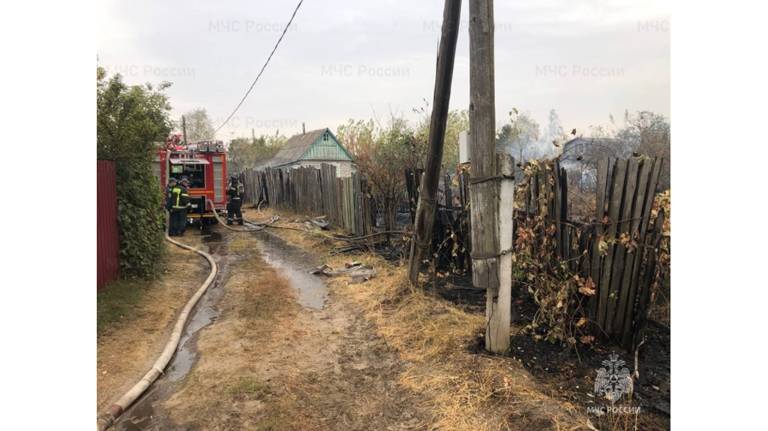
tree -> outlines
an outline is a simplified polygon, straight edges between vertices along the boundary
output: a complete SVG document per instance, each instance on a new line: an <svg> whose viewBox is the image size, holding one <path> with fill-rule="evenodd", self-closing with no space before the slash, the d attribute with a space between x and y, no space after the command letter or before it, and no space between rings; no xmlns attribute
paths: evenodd
<svg viewBox="0 0 768 431"><path fill-rule="evenodd" d="M337 132L337 136L341 143L354 155L362 154L371 148L375 139L375 127L373 119L367 120L354 120L350 119L347 123L338 127Z"/></svg>
<svg viewBox="0 0 768 431"><path fill-rule="evenodd" d="M540 139L540 131L538 123L527 113L519 113L515 108L510 114L510 122L502 127L496 138L496 145L497 151L502 151L507 152L513 156L517 160L522 162L528 159L535 157L533 150L535 145Z"/></svg>
<svg viewBox="0 0 768 431"><path fill-rule="evenodd" d="M386 229L390 230L395 229L397 208L404 198L405 180L404 169L413 168L419 160L417 154L416 140L414 136L414 132L403 118L393 116L386 128L376 128L373 121L360 121L350 120L344 125L339 126L337 135L340 141L346 145L353 155L359 171L368 181L371 187L373 196L383 210Z"/></svg>
<svg viewBox="0 0 768 431"><path fill-rule="evenodd" d="M277 131L276 134L271 136L263 135L257 138L247 138L243 137L234 139L230 142L228 150L228 165L230 172L234 173L241 172L247 168L251 168L273 157L285 143L288 139Z"/></svg>
<svg viewBox="0 0 768 431"><path fill-rule="evenodd" d="M459 133L469 129L469 118L467 110L451 110L448 114L446 125L446 130L444 140L442 163L443 170L453 171L458 167L459 147ZM428 142L431 113L428 102L424 101L424 106L412 109L414 112L423 114L414 132L414 160L413 164L418 168L424 168L423 164L425 163Z"/></svg>
<svg viewBox="0 0 768 431"><path fill-rule="evenodd" d="M214 128L212 122L208 116L207 111L203 108L199 108L188 112L184 115L186 122L187 143L192 143L207 140L212 140L214 137Z"/></svg>
<svg viewBox="0 0 768 431"><path fill-rule="evenodd" d="M377 127L374 120L350 120L337 128L337 137L353 155L359 171L368 181L371 187L373 197L382 209L386 228L390 230L395 228L397 209L405 197L405 169L423 169L426 157L430 111L425 101L425 107L413 110L418 113L422 113L424 117L415 130L408 123L404 118L393 116L385 127ZM444 169L454 170L458 163L458 138L460 131L468 129L468 110L455 110L448 113L443 160Z"/></svg>
<svg viewBox="0 0 768 431"><path fill-rule="evenodd" d="M639 153L652 157L657 157L665 159L659 181L659 188L663 190L670 188L671 173L670 122L662 115L647 111L640 111L634 114L625 113L625 127L617 131L617 138L627 143Z"/></svg>
<svg viewBox="0 0 768 431"><path fill-rule="evenodd" d="M108 79L104 68L97 68L97 157L101 159L114 160L116 164L117 182L118 217L120 232L121 267L124 276L137 276L146 277L153 274L163 250L162 245L165 223L163 208L163 195L160 185L154 175L152 165L157 149L155 143L164 141L171 129L170 105L163 91L171 85L163 81L156 90L149 84L142 86L127 86L118 73Z"/></svg>

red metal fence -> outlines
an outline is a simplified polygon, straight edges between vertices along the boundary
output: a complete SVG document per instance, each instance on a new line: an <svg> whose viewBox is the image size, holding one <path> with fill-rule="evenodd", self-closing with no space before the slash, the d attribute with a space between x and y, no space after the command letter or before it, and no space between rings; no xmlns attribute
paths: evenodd
<svg viewBox="0 0 768 431"><path fill-rule="evenodd" d="M97 289L102 289L106 284L119 276L119 240L116 186L116 170L114 161L104 160L97 160Z"/></svg>

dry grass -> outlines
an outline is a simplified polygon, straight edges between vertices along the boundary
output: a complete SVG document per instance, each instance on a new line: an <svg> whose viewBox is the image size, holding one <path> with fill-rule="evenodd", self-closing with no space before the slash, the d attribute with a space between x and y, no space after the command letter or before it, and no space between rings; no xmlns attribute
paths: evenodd
<svg viewBox="0 0 768 431"><path fill-rule="evenodd" d="M257 236L232 234L227 247L229 259L226 267L230 276L222 283L223 295L219 304L221 313L216 323L202 330L197 341L199 360L176 393L162 405L176 429L232 430L237 429L278 430L312 430L419 429L422 418L414 408L413 395L396 384L400 364L395 354L382 348L384 343L372 336L360 319L337 302L332 302L324 310L308 310L297 304L295 291L285 279L259 256Z"/></svg>
<svg viewBox="0 0 768 431"><path fill-rule="evenodd" d="M195 428L215 430L244 429L270 430L296 429L299 409L274 393L259 371L259 359L263 354L262 345L268 345L283 321L292 319L298 309L291 299L293 294L286 281L258 257L258 249L250 235L235 235L227 246L229 255L239 255L239 259L226 282L225 294L219 305L221 313L217 323L203 330L198 341L198 350L203 353L181 388L165 404L174 423Z"/></svg>
<svg viewBox="0 0 768 431"><path fill-rule="evenodd" d="M165 344L178 312L207 276L208 268L205 261L194 253L166 243L167 255L164 271L155 280L147 281L119 282L114 291L107 290L99 294L97 313L99 328L97 340L97 409L101 411L125 392L148 370Z"/></svg>
<svg viewBox="0 0 768 431"><path fill-rule="evenodd" d="M332 279L331 288L335 294L352 302L375 326L376 330L407 364L399 379L399 383L409 389L426 396L429 404L425 407L433 416L429 429L452 430L559 429L589 429L588 419L577 412L572 404L551 398L518 363L509 358L471 353L470 347L483 331L484 316L465 312L447 301L408 286L405 267L395 266L376 255L328 256L329 249L324 241L293 231L281 230L277 233L287 241L325 255L330 266L339 267L346 261L354 259L377 268L378 275L367 283L351 285L344 278Z"/></svg>

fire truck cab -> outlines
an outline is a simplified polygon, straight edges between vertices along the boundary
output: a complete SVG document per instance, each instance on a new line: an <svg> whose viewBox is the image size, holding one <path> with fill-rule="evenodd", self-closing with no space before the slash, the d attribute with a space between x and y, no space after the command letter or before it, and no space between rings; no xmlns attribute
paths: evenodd
<svg viewBox="0 0 768 431"><path fill-rule="evenodd" d="M164 191L167 186L169 178L175 178L179 180L185 176L189 179L190 208L187 215L189 221L205 224L213 224L217 222L213 211L222 211L226 209L227 198L225 193L228 181L227 172L227 160L225 148L221 141L205 141L183 145L179 135L173 135L168 139L164 148L159 149L155 164L155 173ZM209 201L214 202L212 207Z"/></svg>

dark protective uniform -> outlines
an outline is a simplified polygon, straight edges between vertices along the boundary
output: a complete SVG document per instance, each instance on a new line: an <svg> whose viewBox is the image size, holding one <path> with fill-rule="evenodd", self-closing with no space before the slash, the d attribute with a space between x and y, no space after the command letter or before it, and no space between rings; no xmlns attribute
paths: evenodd
<svg viewBox="0 0 768 431"><path fill-rule="evenodd" d="M183 234L186 229L187 210L189 203L189 196L187 188L182 185L175 185L170 191L170 203L169 201L171 216L170 215L169 236L178 236Z"/></svg>
<svg viewBox="0 0 768 431"><path fill-rule="evenodd" d="M229 199L227 206L227 224L231 225L235 220L239 225L243 225L243 219L241 209L244 192L244 187L242 183L238 181L230 181L227 191Z"/></svg>
<svg viewBox="0 0 768 431"><path fill-rule="evenodd" d="M172 185L169 184L166 188L165 191L165 208L170 212L172 208L173 204L172 202L173 202L172 198L173 196L172 191L176 186L176 184Z"/></svg>

